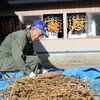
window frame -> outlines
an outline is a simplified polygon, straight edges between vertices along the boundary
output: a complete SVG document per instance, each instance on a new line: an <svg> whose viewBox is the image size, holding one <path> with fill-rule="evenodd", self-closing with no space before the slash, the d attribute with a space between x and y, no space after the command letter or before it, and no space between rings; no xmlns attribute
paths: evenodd
<svg viewBox="0 0 100 100"><path fill-rule="evenodd" d="M91 39L91 38L100 38L100 36L89 36L89 33L88 33L88 15L89 13L99 13L99 12L79 12L79 13L86 13L86 20L87 22L86 22L86 37L78 37L78 38L68 38L68 31L67 31L67 38L69 40L69 39ZM67 19L67 14L71 14L71 13L66 13L66 19ZM73 13L75 13L73 12ZM67 24L66 25L67 25ZM66 27L67 27L67 26Z"/></svg>

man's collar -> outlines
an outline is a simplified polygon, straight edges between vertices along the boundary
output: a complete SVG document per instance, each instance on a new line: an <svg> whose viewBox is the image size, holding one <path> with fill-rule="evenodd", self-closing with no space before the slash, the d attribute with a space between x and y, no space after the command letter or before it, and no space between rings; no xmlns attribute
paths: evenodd
<svg viewBox="0 0 100 100"><path fill-rule="evenodd" d="M25 30L27 33L27 35L30 41L32 41L31 37L30 36L30 31L27 27Z"/></svg>

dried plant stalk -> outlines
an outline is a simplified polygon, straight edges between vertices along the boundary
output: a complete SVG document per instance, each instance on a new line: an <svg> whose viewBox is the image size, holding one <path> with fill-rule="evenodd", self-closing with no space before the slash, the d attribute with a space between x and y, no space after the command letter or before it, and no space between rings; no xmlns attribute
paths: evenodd
<svg viewBox="0 0 100 100"><path fill-rule="evenodd" d="M78 78L77 78L73 76L68 76L63 75L59 76L53 77L52 78L36 79L23 79L23 80L19 78L19 79L15 80L19 82L18 84L10 85L7 86L7 90L11 90L8 92L4 92L0 94L1 97L5 99L3 100L98 100L96 99L92 96L92 90L89 86L85 85L83 81Z"/></svg>

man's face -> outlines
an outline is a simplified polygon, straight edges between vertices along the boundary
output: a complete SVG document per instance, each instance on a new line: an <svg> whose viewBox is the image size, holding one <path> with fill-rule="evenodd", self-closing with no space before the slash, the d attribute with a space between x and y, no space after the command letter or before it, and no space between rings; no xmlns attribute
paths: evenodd
<svg viewBox="0 0 100 100"><path fill-rule="evenodd" d="M40 39L43 35L42 31L41 30L37 28L32 28L34 29L31 29L30 33L31 31L31 37L32 41L35 41Z"/></svg>

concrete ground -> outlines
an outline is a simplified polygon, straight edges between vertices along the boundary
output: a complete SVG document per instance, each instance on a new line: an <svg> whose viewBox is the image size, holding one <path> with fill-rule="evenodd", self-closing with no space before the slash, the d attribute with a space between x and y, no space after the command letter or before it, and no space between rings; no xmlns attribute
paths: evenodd
<svg viewBox="0 0 100 100"><path fill-rule="evenodd" d="M62 53L48 54L39 54L39 56L41 59L44 67L48 69L51 68L67 69L75 68L79 67L88 66L100 67L100 52L88 52L86 53Z"/></svg>

